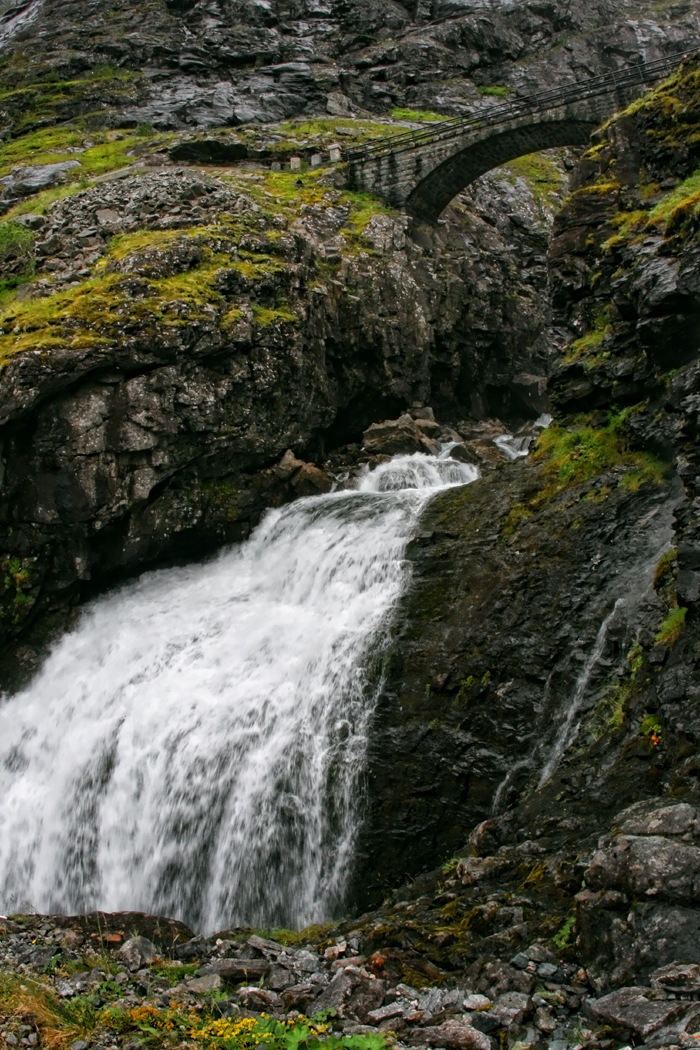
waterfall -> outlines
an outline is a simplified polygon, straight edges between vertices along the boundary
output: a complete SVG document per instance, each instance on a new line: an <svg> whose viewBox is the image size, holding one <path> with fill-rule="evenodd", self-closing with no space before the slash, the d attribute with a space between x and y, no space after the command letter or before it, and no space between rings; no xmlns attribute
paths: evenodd
<svg viewBox="0 0 700 1050"><path fill-rule="evenodd" d="M381 667L392 611L408 580L405 550L423 505L439 489L476 480L475 467L418 454L396 458L361 477L357 490L306 499L269 513L247 542L206 563L150 573L86 607L75 630L60 639L30 687L0 704L0 900L28 899L38 911L144 910L181 918L200 929L220 929L233 924L300 926L338 914L342 906L360 812L360 788L368 727L381 683Z"/></svg>
<svg viewBox="0 0 700 1050"><path fill-rule="evenodd" d="M603 620L597 634L593 648L586 661L576 682L574 690L564 718L543 768L539 780L540 787L550 779L562 756L571 742L573 722L581 707L593 672L604 651L610 624L616 615L619 607L624 603L624 598L618 598L611 611Z"/></svg>

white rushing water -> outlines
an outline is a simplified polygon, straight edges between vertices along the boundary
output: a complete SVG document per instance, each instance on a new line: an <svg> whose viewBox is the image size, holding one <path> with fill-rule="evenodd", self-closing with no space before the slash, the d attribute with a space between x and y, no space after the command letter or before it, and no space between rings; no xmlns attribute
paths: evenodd
<svg viewBox="0 0 700 1050"><path fill-rule="evenodd" d="M0 704L0 901L29 900L40 912L141 909L183 918L199 928L216 929L235 923L299 926L331 915L341 907L359 815L359 791L368 728L380 682L391 611L407 582L406 548L422 506L438 489L475 480L477 469L451 460L418 455L399 457L362 477L358 490L305 499L269 514L246 543L207 563L151 573L88 606L75 630L59 642L31 686Z"/></svg>

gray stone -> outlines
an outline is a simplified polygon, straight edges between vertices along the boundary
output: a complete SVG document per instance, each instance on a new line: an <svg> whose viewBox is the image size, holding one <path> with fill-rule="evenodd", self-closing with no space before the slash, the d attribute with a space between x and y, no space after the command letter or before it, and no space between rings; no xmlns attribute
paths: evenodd
<svg viewBox="0 0 700 1050"><path fill-rule="evenodd" d="M293 971L283 966L277 966L273 965L268 976L267 984L270 989L278 992L292 986L296 983L297 979Z"/></svg>
<svg viewBox="0 0 700 1050"><path fill-rule="evenodd" d="M247 939L247 944L254 949L259 951L266 955L270 955L275 958L285 953L284 947L280 944L267 939L262 938L257 935L253 935Z"/></svg>
<svg viewBox="0 0 700 1050"><path fill-rule="evenodd" d="M615 816L614 823L623 835L682 835L693 830L697 816L696 808L686 803L664 804L659 805L657 800L640 802Z"/></svg>
<svg viewBox="0 0 700 1050"><path fill-rule="evenodd" d="M321 965L321 961L320 956L306 949L303 949L296 952L294 958L295 966L302 970L302 972L312 973L318 970Z"/></svg>
<svg viewBox="0 0 700 1050"><path fill-rule="evenodd" d="M343 117L344 116L348 117L352 115L353 106L351 101L347 96L337 92L332 92L328 94L326 102L326 111L331 115Z"/></svg>
<svg viewBox="0 0 700 1050"><path fill-rule="evenodd" d="M241 1005L253 1010L277 1011L281 1010L283 1005L283 1001L279 995L267 989L254 986L249 986L238 989L235 994Z"/></svg>
<svg viewBox="0 0 700 1050"><path fill-rule="evenodd" d="M156 946L147 938L139 936L128 940L122 945L117 953L118 958L124 963L131 972L135 972L142 966L149 966L157 956Z"/></svg>
<svg viewBox="0 0 700 1050"><path fill-rule="evenodd" d="M57 184L71 170L81 166L80 161L70 160L51 164L29 166L15 170L11 175L0 180L0 185L4 185L3 196L9 199L31 195L40 192Z"/></svg>
<svg viewBox="0 0 700 1050"><path fill-rule="evenodd" d="M695 604L700 596L700 572L688 569L681 569L678 573L676 588L679 601L688 604Z"/></svg>
<svg viewBox="0 0 700 1050"><path fill-rule="evenodd" d="M492 1004L492 1000L488 997L484 995L476 993L471 993L464 998L463 1003L463 1009L467 1011L477 1011L487 1010Z"/></svg>
<svg viewBox="0 0 700 1050"><path fill-rule="evenodd" d="M448 1020L437 1026L412 1031L411 1038L413 1042L432 1047L454 1047L458 1050L491 1050L491 1040L486 1034L467 1024L453 1020Z"/></svg>
<svg viewBox="0 0 700 1050"><path fill-rule="evenodd" d="M532 1000L528 994L520 992L506 992L498 997L493 1004L490 1011L491 1015L498 1018L502 1026L507 1027L514 1024L521 1024L532 1010L533 1004Z"/></svg>
<svg viewBox="0 0 700 1050"><path fill-rule="evenodd" d="M198 969L198 976L219 975L225 980L233 982L239 982L257 979L268 974L271 968L271 963L265 959L223 959L219 960L213 960Z"/></svg>
<svg viewBox="0 0 700 1050"><path fill-rule="evenodd" d="M595 852L585 873L586 885L592 889L620 889L627 893L680 901L696 899L698 883L700 876L700 848L673 841L657 835L641 836L627 836L619 835L612 838L607 846Z"/></svg>
<svg viewBox="0 0 700 1050"><path fill-rule="evenodd" d="M650 974L650 981L652 988L656 988L667 993L686 995L690 994L694 995L700 993L700 965L696 963L674 963L669 965L658 968Z"/></svg>
<svg viewBox="0 0 700 1050"><path fill-rule="evenodd" d="M208 992L221 989L223 986L223 981L220 974L212 974L204 976L192 978L186 981L185 985L188 991L194 994L204 994Z"/></svg>
<svg viewBox="0 0 700 1050"><path fill-rule="evenodd" d="M312 1015L327 1010L336 1010L339 1017L344 1017L344 1005L361 980L358 976L350 972L345 968L337 973L330 983L313 1002L310 1008Z"/></svg>
<svg viewBox="0 0 700 1050"><path fill-rule="evenodd" d="M643 987L634 986L620 989L605 996L592 1003L590 1008L593 1016L602 1021L629 1029L645 1039L655 1031L682 1014L687 1008L686 1004L676 1001L656 1001L649 998L652 994L651 989Z"/></svg>
<svg viewBox="0 0 700 1050"><path fill-rule="evenodd" d="M367 1012L367 1019L371 1025L378 1025L381 1021L395 1017L402 1016L405 1007L398 1001L397 1001Z"/></svg>

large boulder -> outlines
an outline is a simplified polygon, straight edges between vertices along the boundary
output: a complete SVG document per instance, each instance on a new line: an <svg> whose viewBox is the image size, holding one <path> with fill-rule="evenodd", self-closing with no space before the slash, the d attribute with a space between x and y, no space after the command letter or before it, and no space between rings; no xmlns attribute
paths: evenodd
<svg viewBox="0 0 700 1050"><path fill-rule="evenodd" d="M410 454L420 452L434 455L439 449L439 445L435 438L441 427L431 419L415 419L406 412L397 419L374 423L363 432L363 447L368 453L389 455Z"/></svg>
<svg viewBox="0 0 700 1050"><path fill-rule="evenodd" d="M586 886L577 896L579 937L578 945L588 965L589 976L599 992L623 983L630 984L650 980L653 972L681 960L686 964L700 964L700 839L697 810L689 804L657 799L643 801L617 814L613 821L614 833L601 839L584 874Z"/></svg>

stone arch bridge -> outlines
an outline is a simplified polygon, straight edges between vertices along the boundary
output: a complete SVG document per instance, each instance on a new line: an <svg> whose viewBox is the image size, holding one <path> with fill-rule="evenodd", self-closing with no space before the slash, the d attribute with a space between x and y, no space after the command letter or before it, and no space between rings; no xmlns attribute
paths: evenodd
<svg viewBox="0 0 700 1050"><path fill-rule="evenodd" d="M699 49L674 54L653 63L640 63L575 84L515 99L494 108L485 116L442 121L408 133L380 139L361 147L344 151L351 188L373 193L422 220L433 221L459 192L484 173L518 157L551 147L585 145L596 128L615 112L629 104L637 94L639 87L652 84L672 72L684 58L700 53Z"/></svg>

